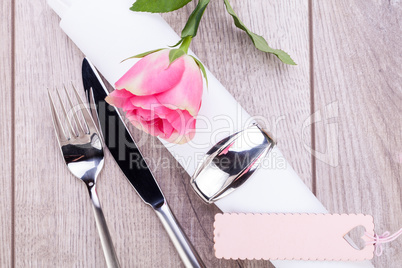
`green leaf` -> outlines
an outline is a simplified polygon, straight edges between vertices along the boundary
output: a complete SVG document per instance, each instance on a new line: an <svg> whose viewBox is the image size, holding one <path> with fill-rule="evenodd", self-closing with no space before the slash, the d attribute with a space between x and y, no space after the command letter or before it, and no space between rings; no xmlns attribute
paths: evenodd
<svg viewBox="0 0 402 268"><path fill-rule="evenodd" d="M195 57L190 55L194 60L198 66L201 70L206 81L207 89L208 87L208 81L206 72L205 68L201 62L196 58Z"/></svg>
<svg viewBox="0 0 402 268"><path fill-rule="evenodd" d="M256 48L264 52L271 53L275 55L283 62L290 65L296 65L296 64L287 53L282 50L278 49L274 49L269 46L267 42L263 37L252 32L251 32L237 16L227 0L224 0L225 5L228 12L233 18L235 25L240 29L246 32L251 39Z"/></svg>
<svg viewBox="0 0 402 268"><path fill-rule="evenodd" d="M169 56L169 64L168 69L170 65L176 60L182 56L186 54L182 49L172 49L171 51L170 49Z"/></svg>
<svg viewBox="0 0 402 268"><path fill-rule="evenodd" d="M176 42L176 44L172 46L167 46L172 48L176 47L182 43L184 39L182 37L178 42L177 44Z"/></svg>
<svg viewBox="0 0 402 268"><path fill-rule="evenodd" d="M159 13L164 13L173 11L181 8L193 0L137 0L132 6L129 10L136 11L144 12Z"/></svg>
<svg viewBox="0 0 402 268"><path fill-rule="evenodd" d="M194 37L196 36L200 21L206 8L210 1L211 0L199 0L199 1L196 7L189 17L187 22L181 33L181 37L184 38L189 36Z"/></svg>
<svg viewBox="0 0 402 268"><path fill-rule="evenodd" d="M139 54L136 55L125 59L120 62L123 62L130 59L137 58L142 58L153 53L163 50L163 47L162 49L158 49L149 51Z"/></svg>

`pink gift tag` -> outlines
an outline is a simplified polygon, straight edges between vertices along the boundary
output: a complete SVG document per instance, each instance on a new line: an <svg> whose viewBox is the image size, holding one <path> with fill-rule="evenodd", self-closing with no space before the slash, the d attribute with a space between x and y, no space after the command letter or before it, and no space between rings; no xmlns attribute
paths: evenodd
<svg viewBox="0 0 402 268"><path fill-rule="evenodd" d="M216 214L214 226L215 255L219 258L232 259L310 260L323 260L352 261L373 259L374 246L370 237L374 237L374 225L372 216L364 215L326 214L226 214ZM364 227L365 231L361 232L361 236L363 248L358 249L346 235L360 226Z"/></svg>

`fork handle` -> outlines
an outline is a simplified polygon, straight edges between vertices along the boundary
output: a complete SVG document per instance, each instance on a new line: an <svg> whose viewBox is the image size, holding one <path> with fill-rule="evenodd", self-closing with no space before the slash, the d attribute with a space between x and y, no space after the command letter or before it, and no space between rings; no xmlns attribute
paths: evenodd
<svg viewBox="0 0 402 268"><path fill-rule="evenodd" d="M96 190L95 186L92 186L89 190L90 196L95 217L96 224L98 232L100 237L101 243L108 268L119 268L120 266L113 244L107 225L100 203Z"/></svg>

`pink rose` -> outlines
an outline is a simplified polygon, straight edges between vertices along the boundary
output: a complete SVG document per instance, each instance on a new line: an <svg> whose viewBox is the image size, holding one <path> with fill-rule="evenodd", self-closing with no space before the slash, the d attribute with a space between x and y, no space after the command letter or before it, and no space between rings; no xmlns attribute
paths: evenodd
<svg viewBox="0 0 402 268"><path fill-rule="evenodd" d="M126 116L134 126L154 136L157 136L168 141L168 142L181 144L189 141L194 137L195 131L196 120L201 104L201 100L203 88L203 82L200 69L194 59L190 56L186 54L177 59L169 67L169 49L165 49L146 56L139 61L115 83L115 89L105 100L113 106L121 108L126 112Z"/></svg>

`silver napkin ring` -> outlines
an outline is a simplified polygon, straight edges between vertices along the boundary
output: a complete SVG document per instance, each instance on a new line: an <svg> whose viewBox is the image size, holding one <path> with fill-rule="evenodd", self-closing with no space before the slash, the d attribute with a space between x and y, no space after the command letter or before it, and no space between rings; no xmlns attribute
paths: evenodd
<svg viewBox="0 0 402 268"><path fill-rule="evenodd" d="M206 154L191 179L191 185L197 194L207 203L212 203L236 190L240 186L257 170L262 160L275 145L276 143L270 135L256 124L254 124L247 128L223 139L213 146Z"/></svg>

